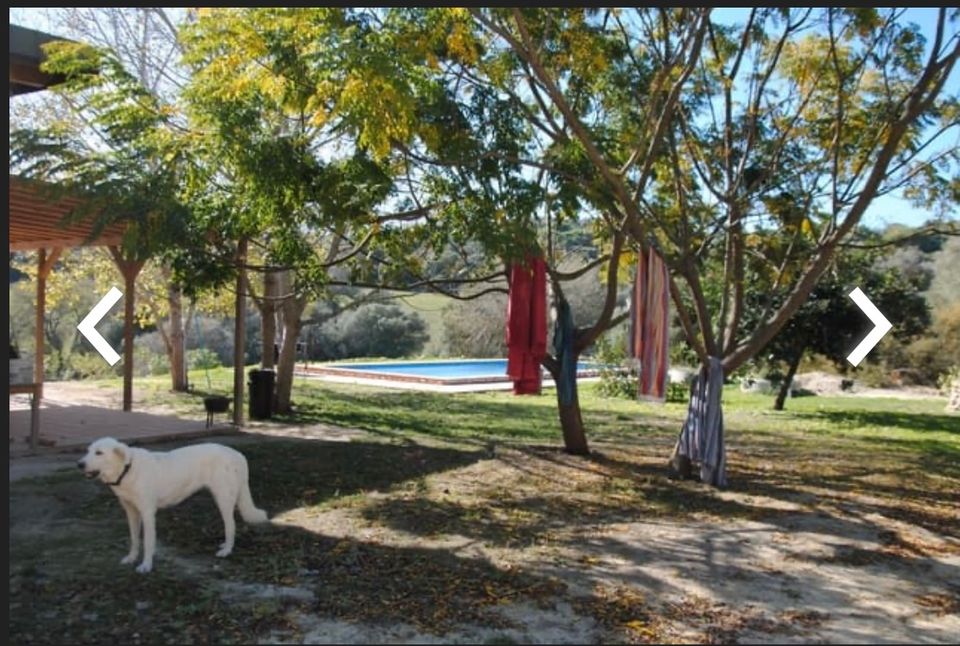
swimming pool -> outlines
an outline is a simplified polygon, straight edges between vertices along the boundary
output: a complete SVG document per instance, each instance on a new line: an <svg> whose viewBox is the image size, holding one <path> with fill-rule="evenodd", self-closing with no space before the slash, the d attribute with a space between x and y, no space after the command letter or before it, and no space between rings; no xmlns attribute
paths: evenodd
<svg viewBox="0 0 960 646"><path fill-rule="evenodd" d="M413 382L426 384L451 385L511 383L506 374L507 359L471 359L469 360L405 361L395 362L315 364L304 368L307 374L360 378L399 382ZM593 364L582 362L578 364L578 377L591 377L597 375L597 367ZM545 381L549 381L549 373L544 371Z"/></svg>

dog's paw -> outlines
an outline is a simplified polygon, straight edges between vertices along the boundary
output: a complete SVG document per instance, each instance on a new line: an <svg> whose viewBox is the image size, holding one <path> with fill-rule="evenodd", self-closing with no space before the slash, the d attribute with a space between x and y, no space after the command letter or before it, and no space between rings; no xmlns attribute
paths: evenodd
<svg viewBox="0 0 960 646"><path fill-rule="evenodd" d="M135 562L137 558L137 554L129 554L122 559L121 558L120 565L127 565L131 564Z"/></svg>
<svg viewBox="0 0 960 646"><path fill-rule="evenodd" d="M221 545L221 548L216 552L215 556L222 558L229 556L232 552L232 548L227 548Z"/></svg>
<svg viewBox="0 0 960 646"><path fill-rule="evenodd" d="M152 563L146 562L142 562L136 569L137 572L142 574L149 573L152 569Z"/></svg>

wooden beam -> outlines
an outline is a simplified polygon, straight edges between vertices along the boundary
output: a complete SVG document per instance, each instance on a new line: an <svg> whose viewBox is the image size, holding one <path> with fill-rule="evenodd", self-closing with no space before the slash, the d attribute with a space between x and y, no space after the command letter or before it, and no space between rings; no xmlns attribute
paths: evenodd
<svg viewBox="0 0 960 646"><path fill-rule="evenodd" d="M65 77L61 75L52 75L40 71L37 61L19 57L11 57L8 64L9 72L9 82L30 88L43 89L64 81Z"/></svg>
<svg viewBox="0 0 960 646"><path fill-rule="evenodd" d="M243 413L243 398L245 359L245 337L246 299L245 295L246 275L245 267L247 251L247 239L239 239L237 252L238 270L236 289L235 318L234 361L234 405L233 416L234 424L238 427L242 427L244 422Z"/></svg>
<svg viewBox="0 0 960 646"><path fill-rule="evenodd" d="M122 242L122 234L117 234L98 238L88 244L86 236L65 237L45 239L41 238L28 240L22 240L9 243L9 251L29 251L42 248L94 246L102 246L117 245Z"/></svg>

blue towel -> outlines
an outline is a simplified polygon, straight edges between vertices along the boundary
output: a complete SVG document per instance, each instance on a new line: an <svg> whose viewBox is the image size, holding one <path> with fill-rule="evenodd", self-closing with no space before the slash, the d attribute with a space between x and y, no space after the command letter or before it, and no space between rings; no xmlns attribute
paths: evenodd
<svg viewBox="0 0 960 646"><path fill-rule="evenodd" d="M718 487L726 486L725 465L725 455L721 401L723 382L723 368L720 359L710 356L708 367L702 368L698 376L694 380L687 418L683 426L678 445L679 454L687 457L693 462L701 462L701 481Z"/></svg>
<svg viewBox="0 0 960 646"><path fill-rule="evenodd" d="M555 355L560 365L559 382L555 385L558 389L558 399L560 404L569 405L573 403L576 381L576 359L574 355L574 346L575 328L571 308L565 300L559 300L558 311L555 325L553 342Z"/></svg>

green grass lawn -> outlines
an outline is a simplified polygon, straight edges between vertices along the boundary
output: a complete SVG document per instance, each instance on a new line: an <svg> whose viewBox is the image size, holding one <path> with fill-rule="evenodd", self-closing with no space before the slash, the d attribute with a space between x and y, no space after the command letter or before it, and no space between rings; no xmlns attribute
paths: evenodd
<svg viewBox="0 0 960 646"><path fill-rule="evenodd" d="M558 443L560 437L553 389L546 389L541 396L517 397L508 392L462 393L455 394L394 390L337 384L295 376L293 389L294 415L277 417L273 423L329 423L398 436L415 435L476 441ZM857 450L889 449L926 454L933 459L943 458L945 465L960 458L960 416L944 412L945 399L905 399L850 397L801 397L789 400L785 411L772 411L772 396L741 392L736 386L727 386L724 395L724 413L729 445L747 453L754 440L786 446L798 443ZM604 442L634 442L641 438L670 436L678 432L686 413L686 404L670 403L662 405L597 396L593 384L583 384L579 392L589 439ZM192 393L171 393L167 377L136 378L135 391L146 396L146 405L165 405L190 414L202 414L202 396L208 393L231 394L233 380L232 369L222 368L209 371L210 388L205 371L192 371L189 378L196 390ZM120 388L119 379L94 382L104 387Z"/></svg>

